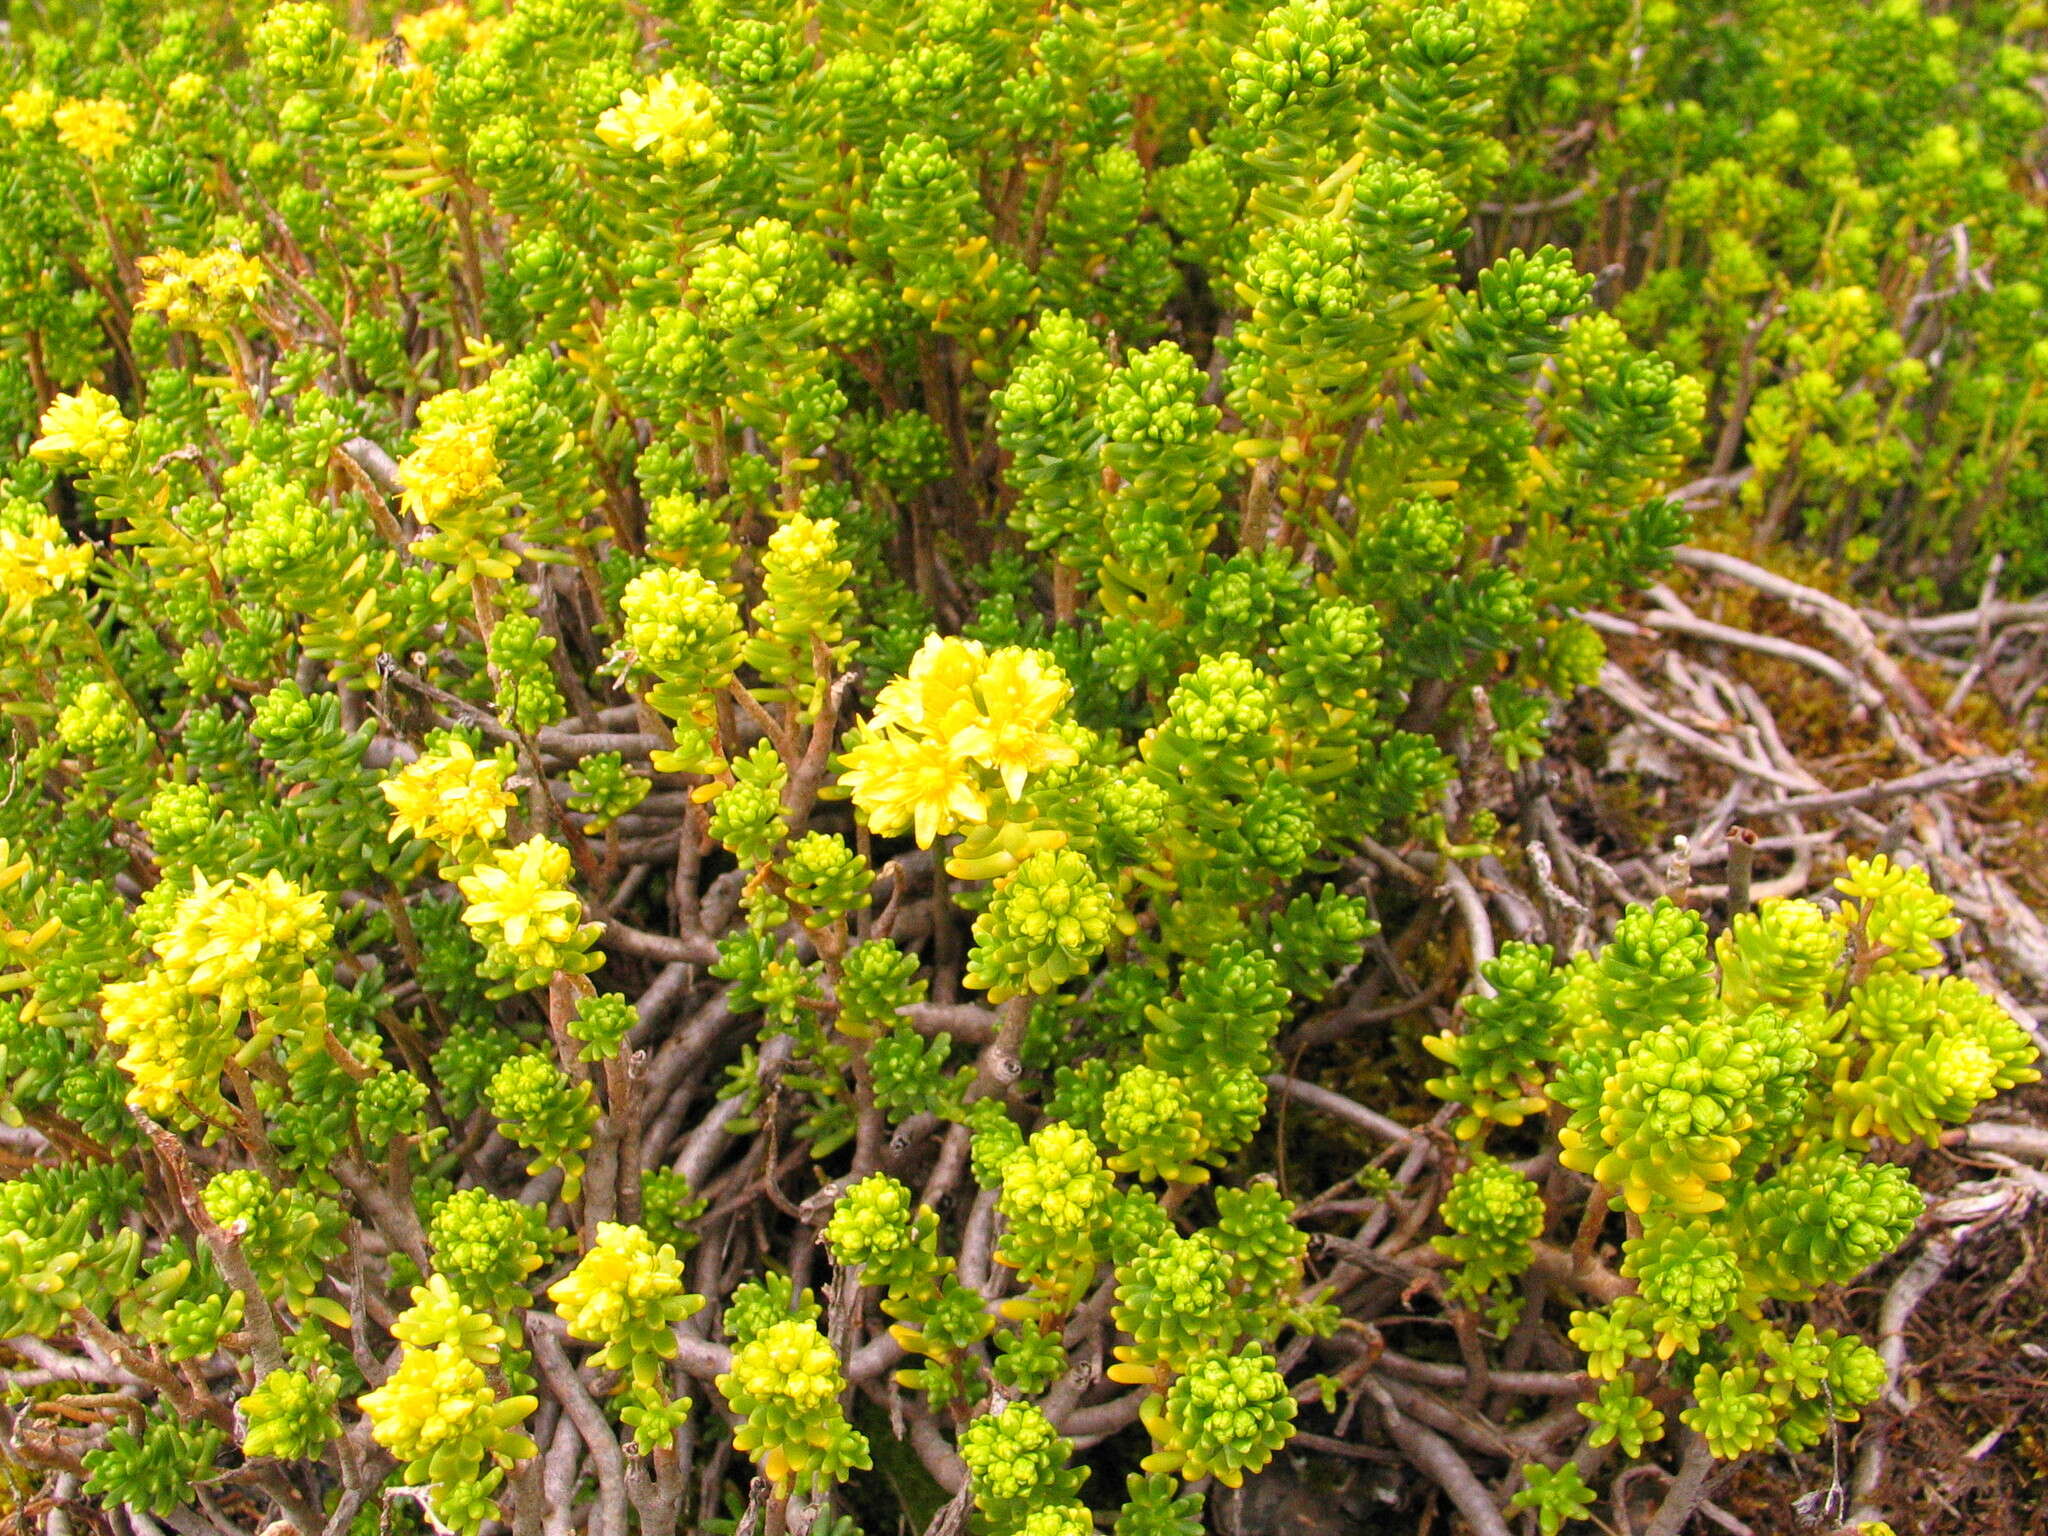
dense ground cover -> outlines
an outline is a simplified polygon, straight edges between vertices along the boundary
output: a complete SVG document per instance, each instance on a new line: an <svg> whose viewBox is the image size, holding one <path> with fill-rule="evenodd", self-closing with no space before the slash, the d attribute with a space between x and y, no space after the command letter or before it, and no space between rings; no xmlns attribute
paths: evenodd
<svg viewBox="0 0 2048 1536"><path fill-rule="evenodd" d="M2038 1005L2048 994L2035 756L2048 666L2043 15L2033 5L1297 0L1276 7L459 3L410 12L288 4L16 8L0 56L0 707L0 1399L12 1520L117 1536L732 1530L1061 1536L1309 1529L2016 1529L2044 1457L2024 1414L2040 1370Z"/></svg>

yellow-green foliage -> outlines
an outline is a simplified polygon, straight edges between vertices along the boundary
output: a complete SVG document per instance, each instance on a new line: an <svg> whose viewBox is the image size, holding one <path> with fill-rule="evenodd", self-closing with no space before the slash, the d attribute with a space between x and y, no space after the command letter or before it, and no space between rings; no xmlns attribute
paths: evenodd
<svg viewBox="0 0 2048 1536"><path fill-rule="evenodd" d="M2039 133L2031 20L1927 16L1919 6L1474 0L1086 5L963 0L80 3L49 0L0 35L0 1278L0 1428L58 1509L82 1497L188 1535L403 1524L667 1536L752 1498L747 1530L979 1526L1001 1536L1191 1536L1210 1481L1229 1489L1354 1423L1429 1465L1442 1426L1545 1531L1582 1516L1610 1467L1537 1420L1474 1428L1489 1393L1406 1412L1437 1372L1579 1344L1594 1377L1583 1446L1648 1460L1672 1415L1724 1455L1811 1444L1883 1386L1876 1356L1804 1309L1898 1249L1922 1203L1895 1147L1937 1136L2034 1072L2031 1042L1975 984L1939 972L1955 922L1917 868L1855 861L1834 900L1768 903L1715 937L1690 909L1637 910L1592 954L1507 945L1456 1023L1427 1035L1457 1138L1408 1131L1424 1093L1349 1118L1405 1145L1394 1175L1316 1122L1268 1113L1327 1020L1377 1009L1379 916L1435 897L1379 881L1393 844L1441 874L1487 855L1605 647L1583 617L1651 581L1689 526L1671 485L1745 461L1744 504L1766 529L1916 560L1951 581L1994 545L2039 576L2040 211L2019 168ZM1462 1351L1378 1376L1369 1325L1398 1307L1450 1312ZM1633 1221L1616 1273L1559 1252L1613 1200ZM1327 1183L1317 1221L1371 1212L1318 1251L1295 1204Z"/></svg>

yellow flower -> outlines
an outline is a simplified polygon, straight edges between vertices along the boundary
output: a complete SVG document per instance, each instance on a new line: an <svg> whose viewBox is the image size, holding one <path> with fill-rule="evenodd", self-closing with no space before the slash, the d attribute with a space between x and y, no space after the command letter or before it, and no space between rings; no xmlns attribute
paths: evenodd
<svg viewBox="0 0 2048 1536"><path fill-rule="evenodd" d="M627 1300L638 1291L680 1293L679 1269L672 1273L657 1264L651 1239L639 1228L604 1221L598 1225L597 1242L568 1274L548 1288L547 1295L572 1336L585 1342L604 1343L617 1333Z"/></svg>
<svg viewBox="0 0 2048 1536"><path fill-rule="evenodd" d="M397 466L406 509L424 522L437 522L452 508L491 497L501 488L500 463L495 452L495 423L466 407L468 396L437 396L422 413L423 428L415 437L415 448ZM449 405L434 409L442 400L451 400Z"/></svg>
<svg viewBox="0 0 2048 1536"><path fill-rule="evenodd" d="M918 738L884 731L844 753L840 778L873 831L887 837L912 827L919 846L929 848L937 837L986 818L987 799L974 780L971 762L950 738Z"/></svg>
<svg viewBox="0 0 2048 1536"><path fill-rule="evenodd" d="M791 1319L775 1323L750 1338L733 1354L730 1375L717 1383L724 1392L727 1382L756 1398L786 1404L799 1412L814 1409L837 1396L843 1385L839 1359L813 1322Z"/></svg>
<svg viewBox="0 0 2048 1536"><path fill-rule="evenodd" d="M458 1452L450 1472L470 1475L485 1454L510 1462L534 1454L532 1441L512 1431L538 1404L530 1395L497 1400L481 1367L452 1346L444 1345L431 1350L405 1349L399 1365L384 1386L357 1399L378 1443L408 1465L408 1475L424 1475L435 1452L446 1447ZM472 1458L460 1457L461 1450L471 1450Z"/></svg>
<svg viewBox="0 0 2048 1536"><path fill-rule="evenodd" d="M657 1245L641 1227L600 1221L594 1244L572 1271L546 1292L573 1339L606 1346L596 1358L601 1368L628 1370L639 1384L650 1386L658 1379L661 1363L675 1354L674 1324L699 1310L703 1299L687 1294L680 1261L671 1245Z"/></svg>
<svg viewBox="0 0 2048 1536"><path fill-rule="evenodd" d="M326 945L333 931L324 901L273 871L214 884L195 872L193 890L178 899L170 926L153 944L161 963L140 981L113 983L102 990L100 1005L109 1040L125 1049L119 1065L134 1080L128 1101L152 1113L181 1117L220 1110L219 1078L230 1056L243 1046L236 1027L244 1009L256 1010L258 1021L251 1045L262 1045L282 1031L317 1038L325 1026L325 990L308 964Z"/></svg>
<svg viewBox="0 0 2048 1536"><path fill-rule="evenodd" d="M1052 767L1071 765L1079 759L1075 748L1051 729L1053 722L1072 691L1064 676L1037 652L1008 646L991 656L978 685L983 717L962 731L957 744L970 756L999 775L1011 800L1021 799L1027 776Z"/></svg>
<svg viewBox="0 0 2048 1536"><path fill-rule="evenodd" d="M1010 646L990 654L976 641L935 635L928 637L904 675L885 686L878 697L872 723L945 745L944 755L950 759L964 758L997 774L1011 800L1021 799L1029 775L1078 761L1078 752L1053 726L1072 691L1063 674L1040 653ZM942 753L927 749L922 760L935 773ZM895 760L876 753L869 759L878 766ZM968 819L980 819L985 807Z"/></svg>
<svg viewBox="0 0 2048 1536"><path fill-rule="evenodd" d="M499 1363L505 1332L491 1317L465 1304L444 1275L435 1274L424 1285L410 1289L411 1306L392 1323L391 1332L400 1343L421 1351L448 1346L482 1367Z"/></svg>
<svg viewBox="0 0 2048 1536"><path fill-rule="evenodd" d="M137 305L140 309L162 313L173 328L203 333L218 332L252 301L268 279L260 261L223 247L192 256L170 249L144 257L138 266L148 280Z"/></svg>
<svg viewBox="0 0 2048 1536"><path fill-rule="evenodd" d="M70 542L56 518L41 512L31 517L23 530L0 529L0 594L6 598L6 610L9 615L83 577L93 563L92 546Z"/></svg>
<svg viewBox="0 0 2048 1536"><path fill-rule="evenodd" d="M693 79L680 79L672 72L664 74L644 93L629 88L622 93L619 104L602 113L596 129L599 139L617 149L643 153L653 149L663 164L673 166L688 162L722 163L729 147L731 134L717 125L715 98L705 85Z"/></svg>
<svg viewBox="0 0 2048 1536"><path fill-rule="evenodd" d="M75 457L98 469L124 453L129 444L134 429L112 397L86 384L75 394L59 394L44 411L39 424L42 435L31 445L31 455L44 462L57 463Z"/></svg>
<svg viewBox="0 0 2048 1536"><path fill-rule="evenodd" d="M70 100L55 108L53 115L59 139L64 145L93 163L105 162L134 137L138 127L133 112L126 104L112 97L101 97L91 100Z"/></svg>
<svg viewBox="0 0 2048 1536"><path fill-rule="evenodd" d="M1072 693L1065 675L1040 652L1013 646L999 649L990 658L978 687L986 714L992 722L1007 723L1038 731L1052 724Z"/></svg>
<svg viewBox="0 0 2048 1536"><path fill-rule="evenodd" d="M109 1042L124 1049L117 1065L133 1080L125 1100L155 1116L176 1116L192 1104L205 1108L218 1103L218 1077L236 1041L232 1032L220 1026L212 1011L196 1007L189 995L154 974L139 981L111 983L100 993L100 1010Z"/></svg>
<svg viewBox="0 0 2048 1536"><path fill-rule="evenodd" d="M492 860L459 879L458 886L468 904L462 918L472 929L497 929L505 947L516 952L535 949L543 945L565 945L576 937L582 908L578 896L565 888L571 873L570 854L560 845L538 835L515 848L496 852Z"/></svg>
<svg viewBox="0 0 2048 1536"><path fill-rule="evenodd" d="M517 800L504 789L505 767L495 759L478 759L467 743L456 739L399 770L379 786L394 812L393 839L408 834L425 838L452 854L472 842L496 843L505 833L507 811Z"/></svg>
<svg viewBox="0 0 2048 1536"><path fill-rule="evenodd" d="M333 929L321 896L305 892L273 869L259 878L249 874L213 885L195 871L193 892L179 900L170 929L157 939L154 949L185 991L196 997L218 998L224 1009L266 1001L272 982L290 979L284 972L298 972L326 943Z"/></svg>
<svg viewBox="0 0 2048 1536"><path fill-rule="evenodd" d="M873 717L876 724L924 731L933 735L950 736L976 722L982 715L973 693L988 663L987 651L978 641L935 635L929 636L902 676L881 689Z"/></svg>
<svg viewBox="0 0 2048 1536"><path fill-rule="evenodd" d="M413 450L397 466L405 508L434 531L414 542L414 552L451 568L437 592L442 597L479 577L506 579L516 571L519 557L504 550L503 540L513 527L512 508L502 494L493 393L486 388L444 391L423 404Z"/></svg>
<svg viewBox="0 0 2048 1536"><path fill-rule="evenodd" d="M54 93L39 84L17 89L0 108L0 116L17 130L26 133L40 128L49 121L56 101Z"/></svg>
<svg viewBox="0 0 2048 1536"><path fill-rule="evenodd" d="M460 3L445 3L397 20L396 30L412 55L419 56L435 43L451 37L466 36L471 23L466 8Z"/></svg>

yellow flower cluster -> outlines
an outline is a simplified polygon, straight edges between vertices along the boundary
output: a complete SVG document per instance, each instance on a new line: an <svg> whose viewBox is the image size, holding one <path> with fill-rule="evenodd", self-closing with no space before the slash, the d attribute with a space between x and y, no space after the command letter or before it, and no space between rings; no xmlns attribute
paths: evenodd
<svg viewBox="0 0 2048 1536"><path fill-rule="evenodd" d="M325 1024L325 991L309 964L328 943L333 928L323 901L274 872L211 884L195 871L193 891L179 900L169 927L153 944L159 962L139 980L111 983L102 990L100 1005L109 1040L125 1050L118 1064L132 1079L129 1102L153 1114L181 1116L220 1105L219 1078L230 1056L255 1052L285 1030L302 1034ZM257 1026L247 1046L240 1041L236 1026L245 1011L257 1015Z"/></svg>
<svg viewBox="0 0 2048 1536"><path fill-rule="evenodd" d="M985 821L996 785L1014 802L1021 799L1029 775L1077 761L1077 750L1056 730L1056 720L1072 691L1062 672L1039 652L1009 646L991 652L975 640L930 636L903 675L883 688L863 741L843 755L840 779L874 832L890 836L911 828L920 846L929 847L938 836Z"/></svg>
<svg viewBox="0 0 2048 1536"><path fill-rule="evenodd" d="M682 1294L681 1268L670 1245L658 1250L643 1229L619 1223L600 1222L596 1242L569 1274L549 1288L547 1295L573 1336L585 1342L605 1342L619 1333L622 1322L634 1302Z"/></svg>
<svg viewBox="0 0 2048 1536"><path fill-rule="evenodd" d="M263 1006L281 973L300 969L326 946L333 929L322 897L306 892L274 870L259 877L250 875L212 885L195 872L193 892L179 901L172 925L153 946L178 986L195 996L217 1000L224 1010Z"/></svg>
<svg viewBox="0 0 2048 1536"><path fill-rule="evenodd" d="M462 1300L444 1275L434 1274L421 1286L410 1289L411 1306L393 1322L391 1331L400 1344L422 1351L447 1346L481 1366L498 1364L505 1333L501 1325Z"/></svg>
<svg viewBox="0 0 2048 1536"><path fill-rule="evenodd" d="M507 767L495 758L478 758L469 744L458 738L425 753L382 782L380 788L393 810L392 839L408 834L426 839L454 859L474 850L474 845L495 843L505 835L507 810L518 802L504 787Z"/></svg>
<svg viewBox="0 0 2048 1536"><path fill-rule="evenodd" d="M392 1331L404 1347L399 1365L383 1386L358 1398L377 1442L404 1463L406 1480L431 1486L438 1510L449 1515L449 1490L459 1490L462 1510L474 1514L477 1494L487 1494L502 1478L501 1467L535 1454L535 1444L517 1429L538 1405L534 1396L521 1395L498 1399L483 1368L498 1363L504 1331L486 1316L463 1305L440 1275L412 1291L413 1305L395 1321ZM445 1521L459 1528L471 1524L465 1517ZM487 1458L497 1466L486 1472Z"/></svg>
<svg viewBox="0 0 2048 1536"><path fill-rule="evenodd" d="M109 159L134 137L138 127L133 111L123 102L111 96L90 100L70 100L57 107L52 114L60 142L89 161L98 164Z"/></svg>
<svg viewBox="0 0 2048 1536"><path fill-rule="evenodd" d="M206 1111L221 1103L217 1080L237 1041L233 1031L220 1023L217 1012L202 1007L152 978L109 984L101 993L100 1008L109 1041L124 1051L117 1064L133 1081L126 1102L154 1116L174 1116L195 1110Z"/></svg>
<svg viewBox="0 0 2048 1536"><path fill-rule="evenodd" d="M571 871L567 850L545 838L536 837L515 848L496 853L491 860L460 880L459 887L470 904L463 915L472 928L493 930L492 938L518 951L539 942L557 942L569 937L581 906L574 894L565 888Z"/></svg>
<svg viewBox="0 0 2048 1536"><path fill-rule="evenodd" d="M147 282L138 303L139 309L162 313L173 328L208 335L219 334L261 290L267 278L262 262L227 248L217 248L192 256L170 249L144 257L138 265Z"/></svg>
<svg viewBox="0 0 2048 1536"><path fill-rule="evenodd" d="M397 465L405 509L435 531L412 546L418 554L452 567L441 589L442 595L479 577L504 579L516 572L518 560L503 549L502 541L512 526L496 451L497 428L486 390L446 390L423 404L413 450Z"/></svg>
<svg viewBox="0 0 2048 1536"><path fill-rule="evenodd" d="M393 812L392 839L411 834L433 843L451 862L441 872L455 880L467 904L462 917L486 949L484 973L509 983L498 994L544 985L557 970L583 975L602 965L602 956L589 952L603 926L582 923L582 903L570 887L573 865L568 849L539 835L513 848L497 847L517 798L504 787L509 765L499 758L479 758L466 742L451 737L384 780L380 787Z"/></svg>
<svg viewBox="0 0 2048 1536"><path fill-rule="evenodd" d="M703 1299L687 1294L679 1260L672 1245L656 1245L641 1227L600 1221L595 1243L569 1274L549 1288L547 1294L574 1339L606 1346L596 1359L601 1368L628 1372L638 1386L652 1386L658 1381L661 1364L677 1351L672 1326L701 1308Z"/></svg>
<svg viewBox="0 0 2048 1536"><path fill-rule="evenodd" d="M31 85L15 90L5 103L0 105L0 116L18 131L26 133L41 128L49 121L56 103L54 93L40 85Z"/></svg>
<svg viewBox="0 0 2048 1536"><path fill-rule="evenodd" d="M488 1414L497 1402L482 1369L451 1348L428 1351L406 1350L399 1366L383 1387L362 1396L358 1404L370 1418L373 1438L396 1456L407 1461L430 1456L438 1447L465 1433L471 1420Z"/></svg>
<svg viewBox="0 0 2048 1536"><path fill-rule="evenodd" d="M727 1382L757 1398L778 1400L799 1412L811 1410L837 1397L844 1385L837 1355L812 1322L790 1319L775 1323L750 1339L733 1354L731 1372L718 1383L723 1392ZM742 1443L742 1450L755 1448Z"/></svg>
<svg viewBox="0 0 2048 1536"><path fill-rule="evenodd" d="M513 991L545 984L556 970L584 974L600 966L603 957L588 952L603 926L580 923L582 902L568 887L573 866L567 849L538 835L511 849L499 850L458 879L458 887L468 904L462 918L486 949L485 970L490 976L509 979Z"/></svg>
<svg viewBox="0 0 2048 1536"><path fill-rule="evenodd" d="M61 463L76 457L95 469L102 468L126 452L133 433L133 424L124 416L118 403L110 396L86 384L74 394L59 394L44 411L39 424L41 435L31 446L31 455L44 462Z"/></svg>
<svg viewBox="0 0 2048 1536"><path fill-rule="evenodd" d="M397 470L406 509L423 522L436 523L453 508L492 497L501 489L500 464L495 451L496 425L480 412L471 408L471 396L451 390L429 400L421 410L421 429L415 436L415 447L400 463Z"/></svg>
<svg viewBox="0 0 2048 1536"><path fill-rule="evenodd" d="M614 148L639 153L652 151L665 166L702 162L712 169L725 160L732 136L718 125L715 100L705 84L670 73L663 74L646 92L626 89L617 105L603 112L596 127L598 138Z"/></svg>
<svg viewBox="0 0 2048 1536"><path fill-rule="evenodd" d="M438 42L457 36L467 38L472 26L467 9L461 3L444 3L398 19L395 26L399 36L414 55L419 55Z"/></svg>
<svg viewBox="0 0 2048 1536"><path fill-rule="evenodd" d="M92 565L93 553L91 546L70 541L56 518L47 514L35 514L20 531L0 528L0 596L4 596L6 614L11 616L35 602L81 579Z"/></svg>

